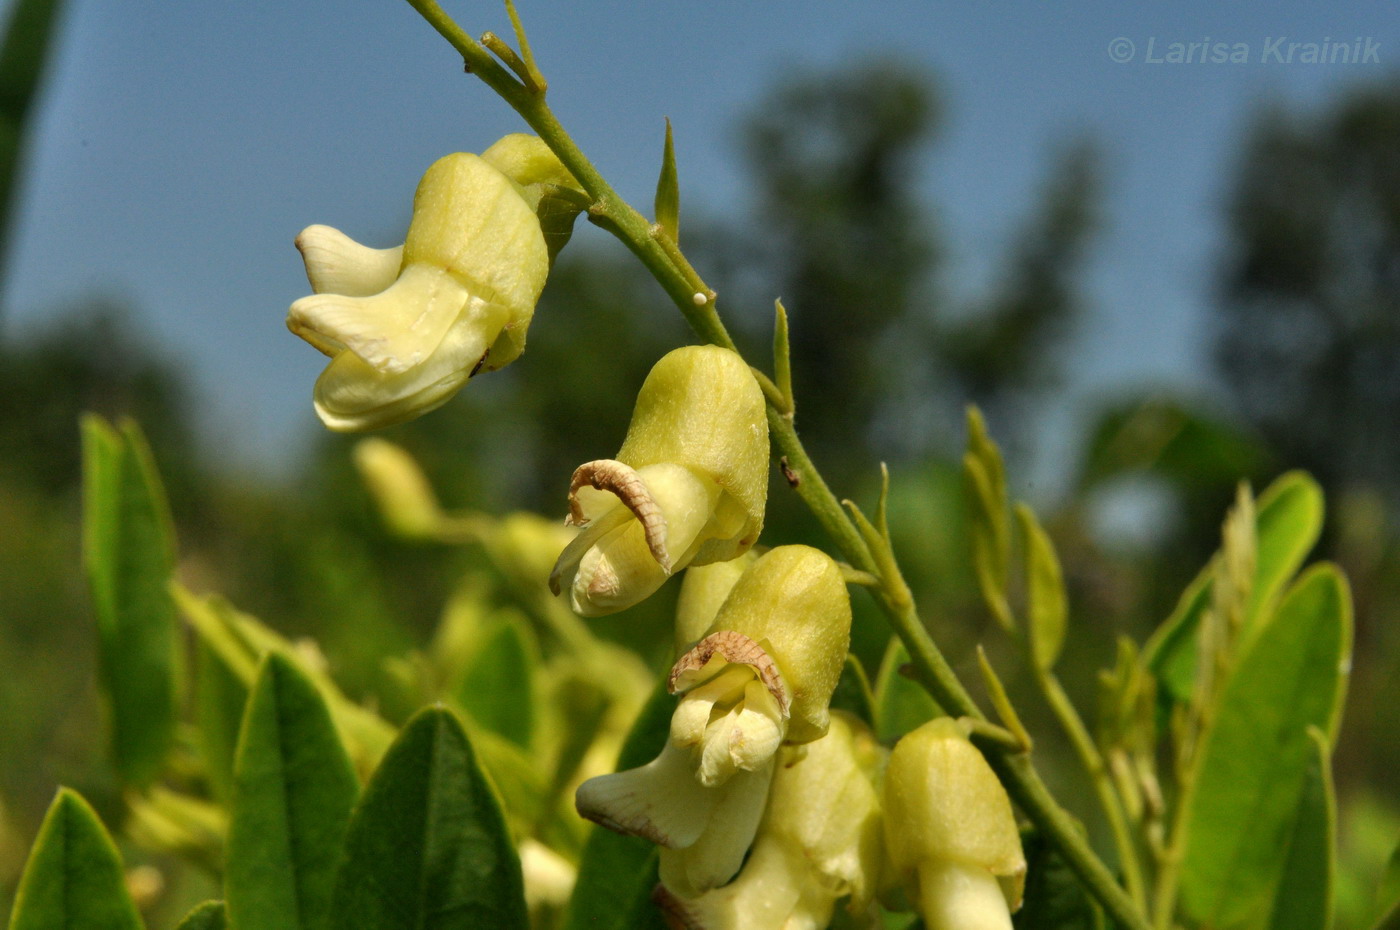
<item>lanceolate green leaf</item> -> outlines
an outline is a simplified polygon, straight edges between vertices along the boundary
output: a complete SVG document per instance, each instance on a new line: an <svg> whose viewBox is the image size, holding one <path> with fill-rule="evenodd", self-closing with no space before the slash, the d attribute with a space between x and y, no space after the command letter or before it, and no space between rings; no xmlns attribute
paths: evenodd
<svg viewBox="0 0 1400 930"><path fill-rule="evenodd" d="M937 704L921 686L900 672L901 668L909 663L909 655L897 636L891 637L876 678L875 689L876 732L881 740L894 740L942 713Z"/></svg>
<svg viewBox="0 0 1400 930"><path fill-rule="evenodd" d="M21 878L9 930L141 930L142 925L125 886L122 862L114 845L90 806L75 792L62 788L48 811Z"/></svg>
<svg viewBox="0 0 1400 930"><path fill-rule="evenodd" d="M1026 549L1027 622L1033 660L1041 670L1050 670L1058 658L1065 636L1068 610L1067 599L1060 565L1053 544L1029 507L1022 502L1016 506L1016 515L1021 527Z"/></svg>
<svg viewBox="0 0 1400 930"><path fill-rule="evenodd" d="M1336 804L1331 775L1330 744L1321 731L1314 727L1308 733L1311 744L1307 770L1280 880L1275 895L1268 930L1326 930L1330 927L1336 874Z"/></svg>
<svg viewBox="0 0 1400 930"><path fill-rule="evenodd" d="M657 846L638 837L620 835L596 826L587 840L580 863L577 883L570 902L567 930L645 930L664 926L657 911L650 903L650 894L657 881ZM659 684L641 711L621 750L616 767L619 771L644 765L659 754L668 737L670 720L677 701Z"/></svg>
<svg viewBox="0 0 1400 930"><path fill-rule="evenodd" d="M655 196L655 215L656 221L673 241L679 242L679 215L680 209L677 168L675 158L672 129L669 119L667 119L662 163Z"/></svg>
<svg viewBox="0 0 1400 930"><path fill-rule="evenodd" d="M143 788L157 776L174 733L179 672L177 622L167 587L174 568L174 539L164 493L147 445L135 423L124 423L120 434L98 417L86 416L82 425L84 452L84 555L97 623L102 674L111 717L115 763L124 782Z"/></svg>
<svg viewBox="0 0 1400 930"><path fill-rule="evenodd" d="M329 927L333 930L528 930L520 866L493 790L479 768L463 728L451 711L435 706L413 716L388 751L366 789L346 836L345 851L335 884Z"/></svg>
<svg viewBox="0 0 1400 930"><path fill-rule="evenodd" d="M1344 577L1334 565L1320 565L1305 573L1286 594L1276 613L1243 654L1225 684L1196 766L1197 787L1192 796L1181 875L1181 898L1186 911L1202 924L1224 928L1266 915L1283 866L1281 851L1288 849L1314 748L1307 729L1314 726L1332 740L1338 724L1351 648L1351 604Z"/></svg>
<svg viewBox="0 0 1400 930"><path fill-rule="evenodd" d="M1280 476L1263 493L1256 503L1257 562L1245 633L1249 634L1268 613L1315 543L1321 530L1324 508L1322 492L1314 479L1302 471L1293 471ZM1157 630L1144 648L1144 659L1160 680L1162 698L1179 701L1190 695L1195 666L1195 633L1202 613L1211 604L1211 566L1207 566L1189 587L1171 616Z"/></svg>
<svg viewBox="0 0 1400 930"><path fill-rule="evenodd" d="M853 654L849 654L830 703L831 708L843 710L859 718L874 729L876 724L875 698L869 679L859 659Z"/></svg>
<svg viewBox="0 0 1400 930"><path fill-rule="evenodd" d="M195 907L178 925L177 930L225 930L228 926L226 912L224 903L220 901L209 901Z"/></svg>
<svg viewBox="0 0 1400 930"><path fill-rule="evenodd" d="M1315 480L1306 472L1294 471L1282 475L1271 484L1259 501L1256 522L1257 531L1256 576L1248 617L1251 622L1258 619L1264 611L1271 607L1316 543L1321 531L1324 515L1323 492Z"/></svg>
<svg viewBox="0 0 1400 930"><path fill-rule="evenodd" d="M1093 904L1083 886L1059 854L1038 833L1023 834L1023 847L1027 862L1026 882L1022 907L1013 917L1014 930L1095 930L1096 925Z"/></svg>
<svg viewBox="0 0 1400 930"><path fill-rule="evenodd" d="M535 725L535 693L533 672L539 663L538 647L522 618L509 616L494 627L470 661L456 690L458 701L472 720L527 750L531 746Z"/></svg>
<svg viewBox="0 0 1400 930"><path fill-rule="evenodd" d="M317 687L286 657L272 653L263 662L245 713L235 769L227 852L225 890L230 919L237 927L300 930L323 927L328 911L335 867L359 785Z"/></svg>
<svg viewBox="0 0 1400 930"><path fill-rule="evenodd" d="M219 595L197 596L177 583L170 586L173 598L201 641L234 679L251 688L256 675L260 658L267 652L296 653L292 643L251 616L239 611ZM394 737L395 729L374 712L351 701L325 671L306 672L318 688L330 711L342 741L357 771L364 777L371 772Z"/></svg>
<svg viewBox="0 0 1400 930"><path fill-rule="evenodd" d="M247 704L249 687L206 642L200 641L196 644L195 694L198 743L207 776L217 798L226 803L231 795L234 765L243 712Z"/></svg>
<svg viewBox="0 0 1400 930"><path fill-rule="evenodd" d="M1388 861L1377 890L1376 908L1374 930L1391 930L1400 920L1400 844L1397 844Z"/></svg>

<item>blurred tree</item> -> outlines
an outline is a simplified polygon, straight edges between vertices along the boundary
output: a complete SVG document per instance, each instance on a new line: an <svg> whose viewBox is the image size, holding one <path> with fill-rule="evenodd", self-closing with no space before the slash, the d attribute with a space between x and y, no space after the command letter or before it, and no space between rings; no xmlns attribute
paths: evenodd
<svg viewBox="0 0 1400 930"><path fill-rule="evenodd" d="M18 0L9 7L4 37L0 44L0 270L3 266L11 219L9 214L13 206L26 132L35 100L41 87L41 81L63 4L58 0Z"/></svg>
<svg viewBox="0 0 1400 930"><path fill-rule="evenodd" d="M759 261L776 273L766 276L790 311L793 372L799 404L798 419L804 439L824 466L840 473L860 452L879 399L890 386L889 369L873 356L875 347L891 328L927 305L919 290L928 282L936 254L934 235L916 188L919 159L937 127L939 109L929 79L901 64L876 62L834 74L800 73L787 79L756 106L744 126L745 152L758 187L761 238L754 243Z"/></svg>
<svg viewBox="0 0 1400 930"><path fill-rule="evenodd" d="M1216 360L1244 416L1265 435L1288 463L1308 468L1331 488L1368 487L1384 493L1393 508L1400 499L1400 319L1400 83L1356 93L1318 116L1298 117L1275 109L1264 112L1251 130L1228 206L1232 244L1220 267L1221 295L1216 341Z"/></svg>
<svg viewBox="0 0 1400 930"><path fill-rule="evenodd" d="M1400 287L1400 82L1355 90L1323 111L1300 115L1275 108L1263 112L1250 130L1227 206L1231 244L1220 265L1220 296L1216 327L1216 361L1241 413L1266 439L1284 464L1309 469L1327 488L1329 507L1324 553L1342 562L1352 581L1357 609L1357 660L1351 686L1350 738L1340 747L1339 780L1367 771L1374 784L1386 784L1400 760L1393 709L1400 696L1400 639L1394 632L1400 604L1394 579L1400 571L1400 536L1395 527L1400 508Z"/></svg>
<svg viewBox="0 0 1400 930"><path fill-rule="evenodd" d="M1060 358L1055 350L1068 333L1081 302L1076 283L1096 221L1098 162L1095 148L1084 139L1064 147L1055 159L1039 204L1025 218L987 295L950 312L937 287L940 236L933 211L918 194L918 176L927 147L935 138L941 114L930 78L902 64L878 61L836 74L798 73L764 99L745 124L746 153L758 185L758 233L746 245L766 272L766 287L777 287L791 315L794 377L800 402L798 421L805 441L825 468L839 478L869 464L872 440L878 457L919 455L953 446L928 425L932 418L960 425L962 405L974 401L990 409L1003 437L1028 421L1027 393L1053 382Z"/></svg>
<svg viewBox="0 0 1400 930"><path fill-rule="evenodd" d="M1055 155L1037 205L1013 239L1000 276L985 299L977 303L965 321L946 326L939 346L957 397L975 400L990 416L1019 425L1031 410L1019 411L1029 398L1055 385L1062 359L1061 351L1082 303L1078 282L1085 254L1098 223L1099 163L1097 147L1085 138L1062 146Z"/></svg>
<svg viewBox="0 0 1400 930"><path fill-rule="evenodd" d="M81 467L77 424L80 414L90 411L112 418L127 414L141 421L155 447L162 452L162 465L175 507L192 500L198 466L192 459L194 446L188 398L182 373L154 347L150 339L130 326L126 309L116 304L99 300L57 314L48 326L10 333L0 343L0 395L6 402L5 416L0 418L0 474L29 484L45 495L64 495L78 487Z"/></svg>

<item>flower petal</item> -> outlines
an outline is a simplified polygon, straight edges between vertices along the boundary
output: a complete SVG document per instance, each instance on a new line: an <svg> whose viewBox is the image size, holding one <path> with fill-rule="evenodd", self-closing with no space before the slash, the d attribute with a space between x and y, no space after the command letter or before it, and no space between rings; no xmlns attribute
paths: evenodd
<svg viewBox="0 0 1400 930"><path fill-rule="evenodd" d="M318 294L295 301L290 308L287 323L293 332L314 343L313 338L341 344L378 372L389 375L401 374L426 362L436 352L450 329L470 329L479 345L470 359L455 360L470 371L497 337L508 316L505 310L473 295L457 278L440 269L419 264L407 266L391 287L371 297L353 297L336 294Z"/></svg>
<svg viewBox="0 0 1400 930"><path fill-rule="evenodd" d="M403 247L377 249L362 245L333 227L315 224L302 231L294 242L302 256L308 279L314 292L320 294L336 294L355 297L370 296L389 288L397 278L402 263Z"/></svg>
<svg viewBox="0 0 1400 930"><path fill-rule="evenodd" d="M586 780L576 791L575 804L580 815L617 832L643 837L667 848L685 847L695 843L710 823L712 814L726 797L723 793L701 786L692 775L688 752L668 744L656 759L642 767Z"/></svg>
<svg viewBox="0 0 1400 930"><path fill-rule="evenodd" d="M715 792L720 798L710 815L708 827L693 844L681 849L663 849L660 861L660 878L669 890L681 896L691 897L727 883L738 871L753 840L762 816L774 770L774 761L753 772L738 772Z"/></svg>

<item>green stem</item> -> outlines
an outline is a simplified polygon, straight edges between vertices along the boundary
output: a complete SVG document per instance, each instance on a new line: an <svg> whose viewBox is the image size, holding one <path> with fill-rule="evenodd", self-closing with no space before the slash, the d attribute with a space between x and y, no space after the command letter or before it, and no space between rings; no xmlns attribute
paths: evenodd
<svg viewBox="0 0 1400 930"><path fill-rule="evenodd" d="M1103 757L1056 675L1051 671L1037 669L1035 677L1043 695L1068 737L1095 790L1115 841L1127 890L1139 908L1145 910L1147 902L1145 886L1138 849L1128 823L1127 815Z"/></svg>
<svg viewBox="0 0 1400 930"><path fill-rule="evenodd" d="M710 300L698 306L693 299L694 293L713 293L686 263L676 264L651 232L651 224L609 185L555 118L543 97L514 79L431 0L407 0L464 57L469 69L500 95L544 141L594 200L589 217L619 238L655 276L699 337L731 350L736 348ZM986 756L1014 800L1059 851L1087 889L1120 926L1132 930L1150 930L1146 919L1082 836L1072 818L1056 802L1024 753L992 750ZM806 453L791 421L769 398L768 417L771 437L797 478L796 491L855 569L879 575L877 562L859 531ZM925 629L910 595L881 587L871 592L906 648L916 677L946 712L953 716L986 719Z"/></svg>

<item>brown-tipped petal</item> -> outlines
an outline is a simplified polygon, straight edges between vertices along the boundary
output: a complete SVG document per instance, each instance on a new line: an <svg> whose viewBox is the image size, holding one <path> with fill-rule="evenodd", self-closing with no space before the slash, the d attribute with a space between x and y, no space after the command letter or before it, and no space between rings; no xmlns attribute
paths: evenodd
<svg viewBox="0 0 1400 930"><path fill-rule="evenodd" d="M685 690L697 683L687 673L701 669L717 654L730 663L751 665L775 701L782 716L787 717L790 704L790 695L777 664L759 644L743 634L729 630L721 630L704 638L677 660L668 677L668 690L672 693Z"/></svg>
<svg viewBox="0 0 1400 930"><path fill-rule="evenodd" d="M578 491L585 486L613 493L642 525L649 550L667 575L671 573L671 560L666 547L666 520L638 472L620 461L604 459L585 463L577 468L572 476L569 494L571 523L582 525L588 522L578 501Z"/></svg>

